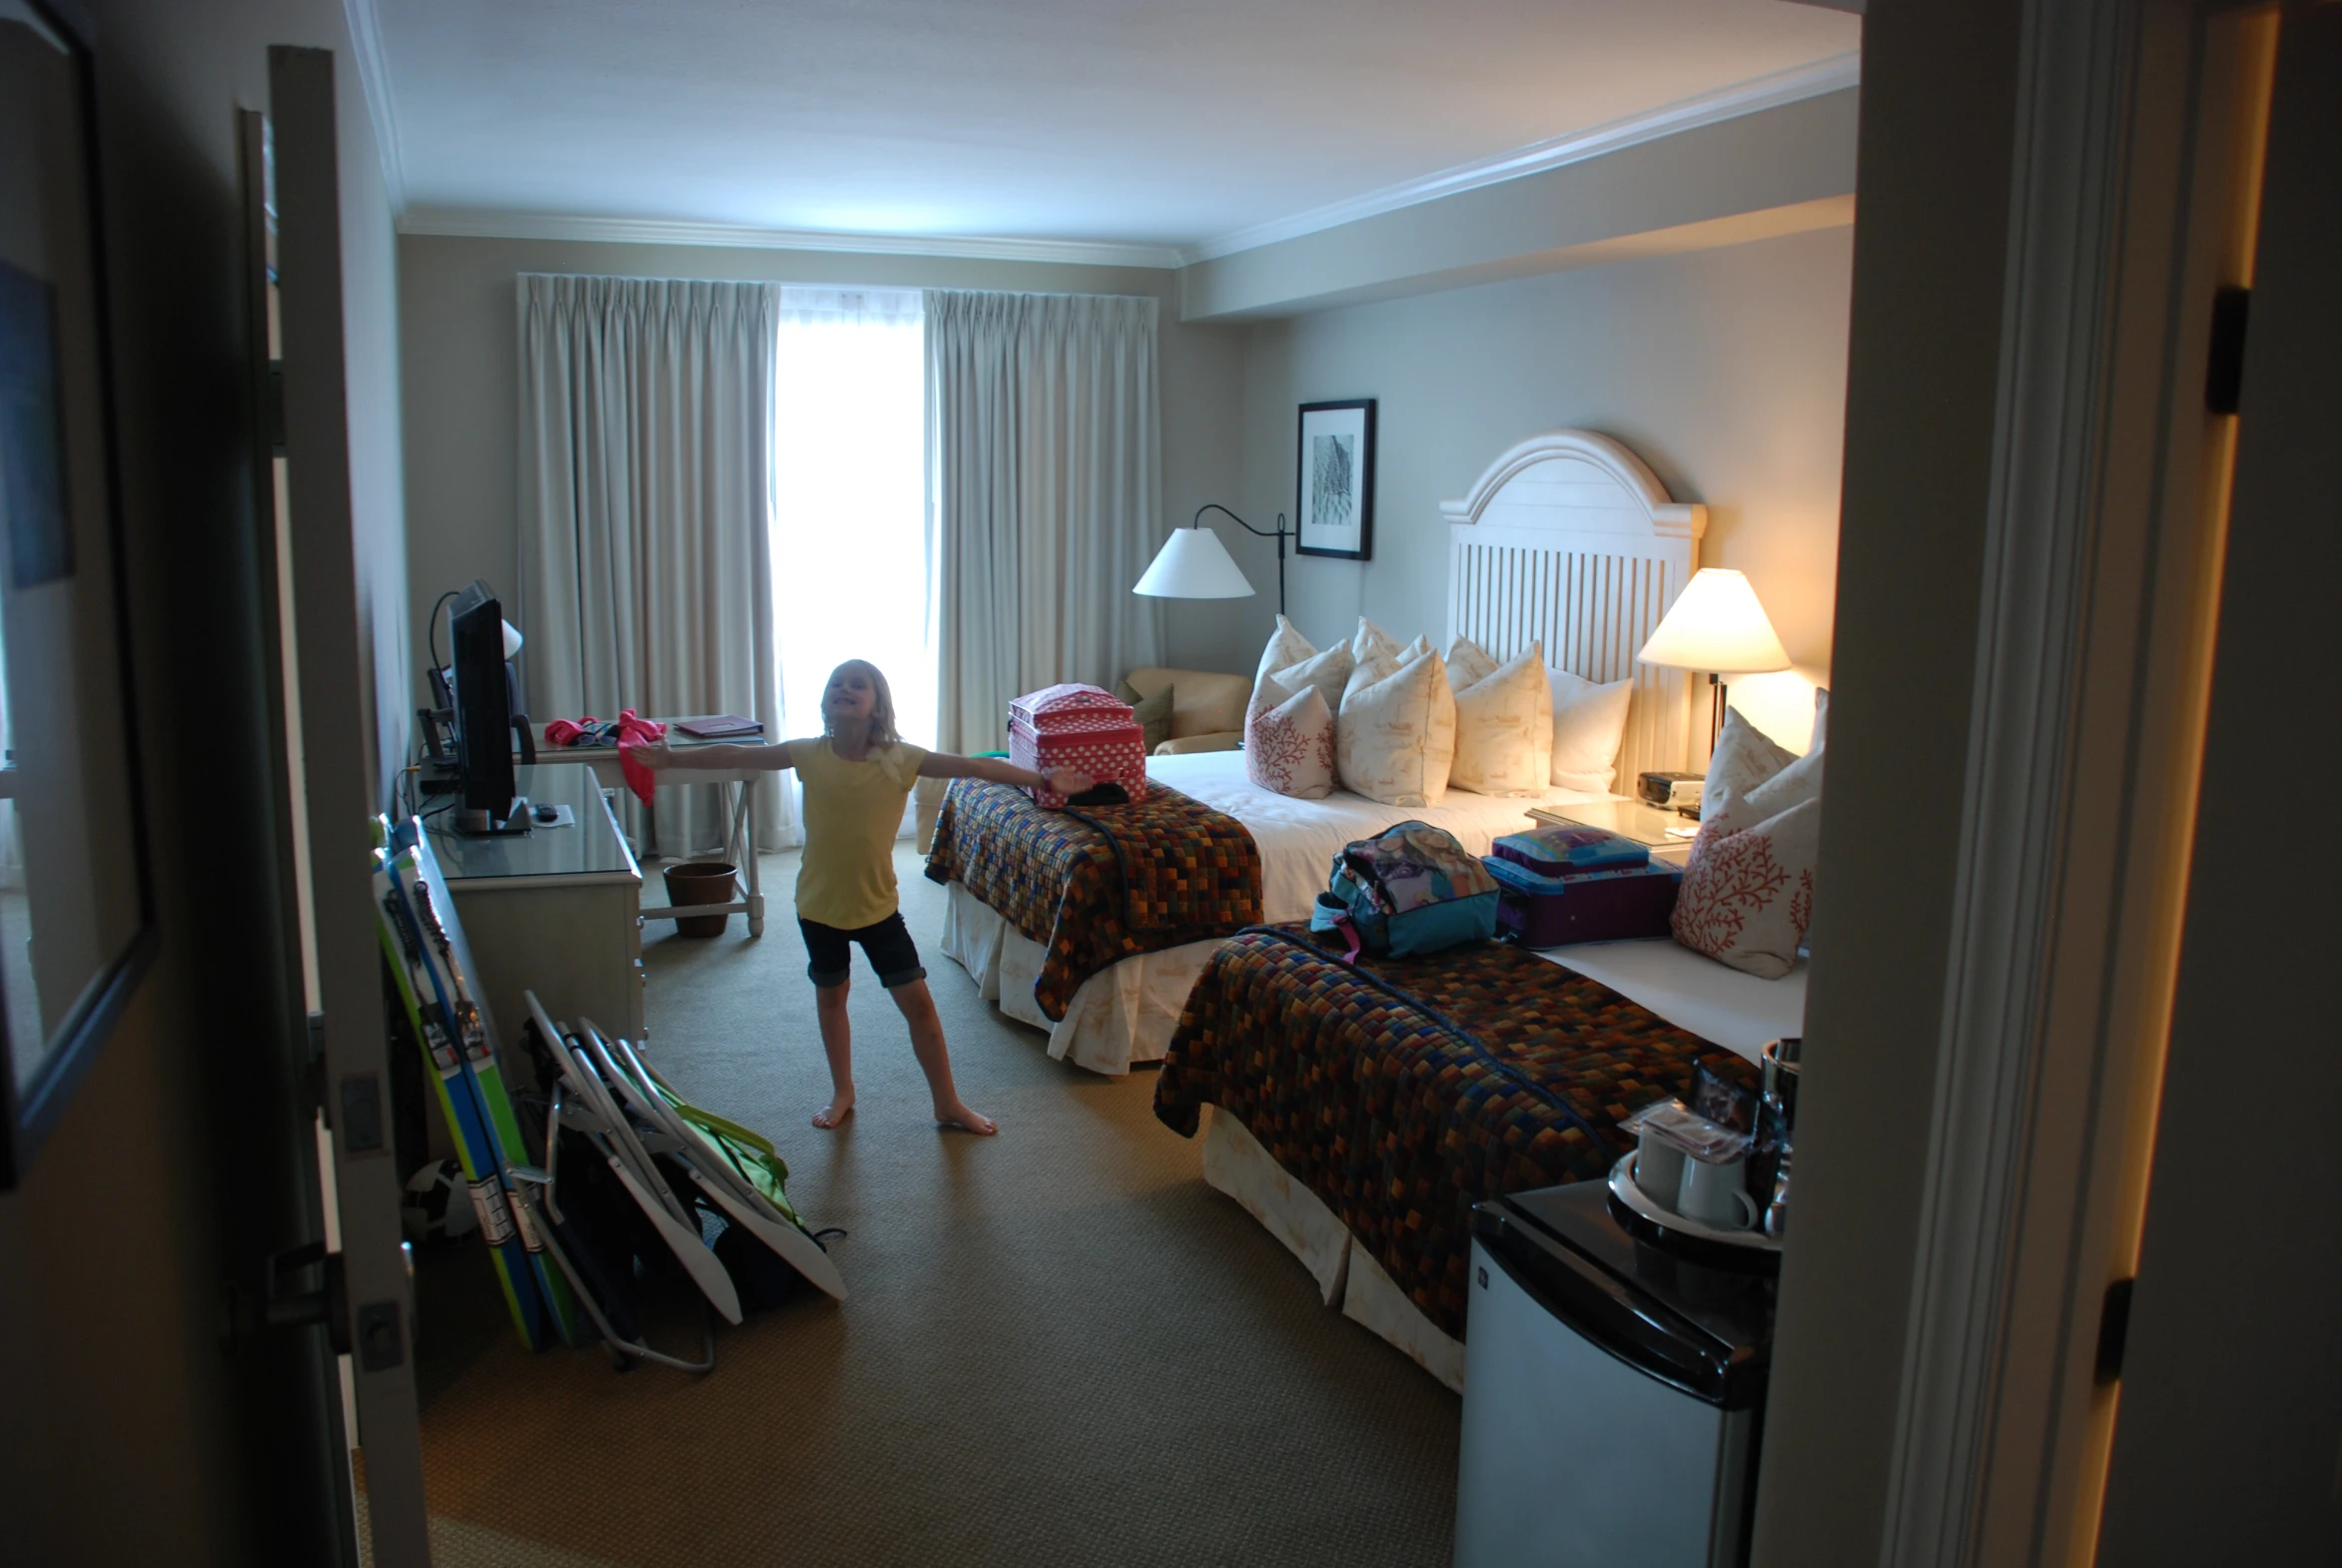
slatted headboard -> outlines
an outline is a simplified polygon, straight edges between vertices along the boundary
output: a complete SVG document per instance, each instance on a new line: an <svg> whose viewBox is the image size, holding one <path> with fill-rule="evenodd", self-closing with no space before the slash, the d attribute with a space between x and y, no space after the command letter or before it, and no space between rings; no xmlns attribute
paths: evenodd
<svg viewBox="0 0 2342 1568"><path fill-rule="evenodd" d="M1549 665L1602 683L1632 676L1636 682L1613 787L1626 794L1641 770L1686 768L1690 754L1690 676L1636 665L1634 657L1695 569L1707 519L1705 505L1673 502L1647 464L1614 438L1565 428L1522 440L1491 463L1464 498L1442 503L1450 537L1448 636L1466 636L1500 660L1539 640Z"/></svg>

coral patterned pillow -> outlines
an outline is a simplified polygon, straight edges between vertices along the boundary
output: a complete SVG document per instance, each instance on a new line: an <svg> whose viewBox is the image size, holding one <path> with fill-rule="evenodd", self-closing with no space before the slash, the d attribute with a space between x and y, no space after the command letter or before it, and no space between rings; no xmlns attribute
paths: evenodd
<svg viewBox="0 0 2342 1568"><path fill-rule="evenodd" d="M1343 787L1386 804L1416 806L1439 804L1446 791L1455 749L1456 705L1440 656L1429 651L1396 668L1386 657L1370 660L1352 671L1336 721L1337 774Z"/></svg>
<svg viewBox="0 0 2342 1568"><path fill-rule="evenodd" d="M1728 788L1720 798L1709 797L1671 921L1678 943L1759 978L1778 979L1794 967L1811 919L1821 805L1818 795L1757 822L1744 802Z"/></svg>
<svg viewBox="0 0 2342 1568"><path fill-rule="evenodd" d="M1320 799L1331 793L1335 780L1335 719L1318 686L1306 683L1274 706L1256 705L1247 716L1245 731L1245 762L1247 778L1256 786L1299 799ZM1272 694L1277 688L1274 677L1266 678Z"/></svg>
<svg viewBox="0 0 2342 1568"><path fill-rule="evenodd" d="M1478 680L1455 690L1456 746L1449 782L1456 788L1488 795L1543 795L1548 787L1553 721L1550 692L1540 644L1535 644Z"/></svg>

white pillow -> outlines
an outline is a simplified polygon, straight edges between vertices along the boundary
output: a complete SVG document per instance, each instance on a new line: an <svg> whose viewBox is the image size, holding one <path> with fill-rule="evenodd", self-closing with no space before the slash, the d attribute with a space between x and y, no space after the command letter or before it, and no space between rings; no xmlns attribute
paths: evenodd
<svg viewBox="0 0 2342 1568"><path fill-rule="evenodd" d="M1413 806L1437 804L1445 795L1455 747L1456 705L1438 654L1429 652L1393 669L1387 659L1372 660L1352 672L1336 722L1336 766L1343 787L1386 804Z"/></svg>
<svg viewBox="0 0 2342 1568"><path fill-rule="evenodd" d="M1762 820L1774 816L1808 800L1819 799L1822 793L1825 748L1818 747L1795 759L1770 778L1749 791L1743 799L1751 820Z"/></svg>
<svg viewBox="0 0 2342 1568"><path fill-rule="evenodd" d="M1749 803L1729 788L1720 795L1705 795L1702 826L1692 849L1670 926L1678 943L1759 978L1778 979L1794 967L1811 920L1821 803L1816 796L1760 820Z"/></svg>
<svg viewBox="0 0 2342 1568"><path fill-rule="evenodd" d="M1516 796L1545 794L1550 776L1553 720L1552 701L1540 643L1530 648L1454 694L1456 717L1455 755L1449 781L1454 787L1487 795Z"/></svg>
<svg viewBox="0 0 2342 1568"><path fill-rule="evenodd" d="M1632 679L1596 684L1565 670L1550 670L1549 677L1553 709L1549 779L1554 786L1594 792L1611 790L1616 760L1633 691Z"/></svg>
<svg viewBox="0 0 2342 1568"><path fill-rule="evenodd" d="M1314 685L1323 696L1329 717L1338 710L1353 664L1347 644L1337 644L1306 659L1271 673L1269 679L1287 693L1298 691L1304 685Z"/></svg>
<svg viewBox="0 0 2342 1568"><path fill-rule="evenodd" d="M1318 651L1299 633L1286 616L1281 613L1276 618L1275 627L1257 664L1253 691L1247 702L1247 712L1259 705L1264 695L1262 679L1272 673L1308 659Z"/></svg>
<svg viewBox="0 0 2342 1568"><path fill-rule="evenodd" d="M1499 662L1467 638L1458 637L1453 639L1444 656L1451 686L1460 692L1495 672Z"/></svg>
<svg viewBox="0 0 2342 1568"><path fill-rule="evenodd" d="M1331 793L1335 782L1335 717L1318 686L1306 682L1273 707L1257 706L1247 716L1245 727L1245 765L1247 778L1257 786L1294 798L1319 799ZM1278 684L1273 676L1266 678L1272 688Z"/></svg>
<svg viewBox="0 0 2342 1568"><path fill-rule="evenodd" d="M1397 662L1402 665L1410 662L1416 658L1433 651L1426 636L1419 634L1396 654Z"/></svg>
<svg viewBox="0 0 2342 1568"><path fill-rule="evenodd" d="M1716 800L1724 790L1743 797L1796 761L1796 754L1777 744L1744 717L1736 707L1727 707L1725 722L1713 749L1703 788L1703 802Z"/></svg>
<svg viewBox="0 0 2342 1568"><path fill-rule="evenodd" d="M1815 712L1808 750L1819 751L1825 746L1829 707L1830 691L1825 687L1817 687L1815 698Z"/></svg>
<svg viewBox="0 0 2342 1568"><path fill-rule="evenodd" d="M1374 623L1362 616L1349 644L1354 663L1363 663L1378 655L1386 655L1395 659L1400 650L1396 640Z"/></svg>

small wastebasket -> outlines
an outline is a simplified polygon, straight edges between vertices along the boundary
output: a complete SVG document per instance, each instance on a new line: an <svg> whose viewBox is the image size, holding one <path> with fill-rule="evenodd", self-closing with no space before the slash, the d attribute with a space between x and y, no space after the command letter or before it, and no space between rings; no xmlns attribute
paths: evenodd
<svg viewBox="0 0 2342 1568"><path fill-rule="evenodd" d="M730 863L702 861L681 863L664 868L663 877L670 906L679 907L729 903L735 900L737 868ZM729 915L681 917L673 921L678 935L697 938L710 938L723 935L728 924Z"/></svg>

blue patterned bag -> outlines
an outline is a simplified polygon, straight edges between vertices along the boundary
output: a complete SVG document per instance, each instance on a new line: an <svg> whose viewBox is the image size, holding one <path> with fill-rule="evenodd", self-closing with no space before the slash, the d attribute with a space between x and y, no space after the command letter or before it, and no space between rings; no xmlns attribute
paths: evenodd
<svg viewBox="0 0 2342 1568"><path fill-rule="evenodd" d="M1429 953L1494 936L1499 900L1498 886L1477 857L1470 854L1452 834L1420 821L1407 821L1345 846L1332 863L1328 891L1318 896L1310 924L1314 931L1338 931L1348 939L1350 960L1361 951L1400 957Z"/></svg>

